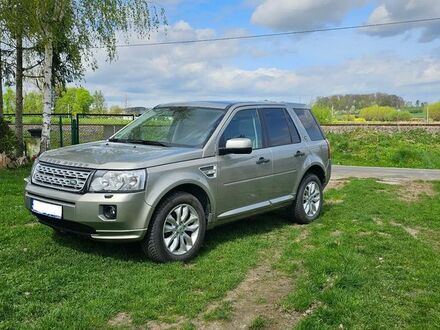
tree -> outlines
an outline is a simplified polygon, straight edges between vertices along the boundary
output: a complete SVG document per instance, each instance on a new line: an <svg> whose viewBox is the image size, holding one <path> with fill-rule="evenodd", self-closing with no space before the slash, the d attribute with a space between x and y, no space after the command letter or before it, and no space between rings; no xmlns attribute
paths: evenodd
<svg viewBox="0 0 440 330"><path fill-rule="evenodd" d="M8 46L14 49L15 53L15 94L16 98L15 103L15 132L17 143L16 152L17 156L22 156L23 152L23 125L22 121L23 105L23 82L25 69L23 65L25 53L29 48L24 46L23 42L31 39L35 30L33 15L34 8L33 4L33 0L1 0L1 6L0 25L2 29L2 38L6 33L12 42Z"/></svg>
<svg viewBox="0 0 440 330"><path fill-rule="evenodd" d="M15 99L16 101L16 96L14 91L12 88L8 87L5 92L3 97L4 111L5 114L11 114L15 113L16 108Z"/></svg>
<svg viewBox="0 0 440 330"><path fill-rule="evenodd" d="M93 97L87 89L82 87L78 88L67 88L58 99L56 102L55 111L57 113L88 113L93 102Z"/></svg>
<svg viewBox="0 0 440 330"><path fill-rule="evenodd" d="M429 118L433 120L434 121L440 121L440 102L436 102L438 103L433 103L427 106L426 111L428 112Z"/></svg>
<svg viewBox="0 0 440 330"><path fill-rule="evenodd" d="M312 111L316 118L320 124L329 124L332 122L333 118L332 112L331 108L317 104L316 104L312 106Z"/></svg>
<svg viewBox="0 0 440 330"><path fill-rule="evenodd" d="M352 112L353 107L356 109L360 109L376 105L381 106L387 106L397 108L401 108L405 106L405 102L403 98L396 95L391 95L383 93L376 93L374 94L358 94L336 95L331 96L327 97L322 97L318 98L316 103L321 106L324 106L335 109L336 111L344 113L348 113Z"/></svg>
<svg viewBox="0 0 440 330"><path fill-rule="evenodd" d="M44 105L43 114L43 126L41 146L41 152L48 150L50 143L50 115L52 108L52 100L54 81L53 63L55 50L59 48L60 39L69 45L75 45L80 54L82 59L93 59L92 47L100 46L105 49L109 60L114 59L116 54L117 31L128 38L131 33L135 33L142 37L148 36L152 29L157 29L161 20L165 22L163 10L158 14L154 6L151 6L147 0L106 0L90 1L68 0L33 0L36 5L35 17L39 23L38 35L44 47L43 84ZM96 62L92 60L89 64L96 68Z"/></svg>
<svg viewBox="0 0 440 330"><path fill-rule="evenodd" d="M109 112L111 114L120 114L124 112L124 111L121 106L116 105L114 105L110 107Z"/></svg>
<svg viewBox="0 0 440 330"><path fill-rule="evenodd" d="M4 25L4 19L1 18L6 14L3 2L0 1L0 117L2 117L4 112L3 101L3 48L3 44L2 42L6 35L6 31Z"/></svg>
<svg viewBox="0 0 440 330"><path fill-rule="evenodd" d="M93 97L93 101L91 107L91 112L96 113L105 113L107 108L105 102L105 98L102 92L103 91L98 90L94 92Z"/></svg>
<svg viewBox="0 0 440 330"><path fill-rule="evenodd" d="M42 113L43 107L43 98L42 93L34 91L31 91L24 96L24 102L23 100L24 106L24 113Z"/></svg>

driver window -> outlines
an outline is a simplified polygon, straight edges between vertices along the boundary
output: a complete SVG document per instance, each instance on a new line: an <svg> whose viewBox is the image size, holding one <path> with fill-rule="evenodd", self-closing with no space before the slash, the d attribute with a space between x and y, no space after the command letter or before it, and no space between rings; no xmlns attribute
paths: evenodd
<svg viewBox="0 0 440 330"><path fill-rule="evenodd" d="M262 147L262 133L261 124L256 110L251 109L249 110L243 110L236 113L233 118L229 123L222 136L220 140L220 147L225 147L227 140L235 138L249 138L252 142L253 149L258 149Z"/></svg>

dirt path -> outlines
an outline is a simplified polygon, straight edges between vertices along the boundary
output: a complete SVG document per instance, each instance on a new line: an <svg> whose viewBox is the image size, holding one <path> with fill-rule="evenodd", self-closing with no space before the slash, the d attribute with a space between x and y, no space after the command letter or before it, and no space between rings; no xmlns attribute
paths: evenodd
<svg viewBox="0 0 440 330"><path fill-rule="evenodd" d="M264 323L264 327L260 325L260 328L269 329L286 329L291 328L305 315L300 313L284 311L280 304L294 286L294 282L293 278L273 267L274 264L279 260L281 248L274 246L261 258L261 262L255 268L251 269L243 281L234 289L228 292L224 298L209 305L205 311L199 314L197 318L191 320L180 318L175 324L170 324L154 321L150 321L147 325L149 329L155 330L178 329L189 323L193 325L196 329L205 330L210 330L231 329L229 330L247 329L256 322L260 322ZM228 309L227 317L220 320L208 320L206 316L214 313L219 309ZM301 232L296 240L301 241L307 237L307 227L299 227ZM286 242L282 238L279 242Z"/></svg>

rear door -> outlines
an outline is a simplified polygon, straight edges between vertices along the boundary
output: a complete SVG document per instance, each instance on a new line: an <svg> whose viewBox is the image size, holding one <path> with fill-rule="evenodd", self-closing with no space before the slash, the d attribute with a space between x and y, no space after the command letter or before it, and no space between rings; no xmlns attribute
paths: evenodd
<svg viewBox="0 0 440 330"><path fill-rule="evenodd" d="M264 127L266 144L272 152L273 172L272 183L273 181L273 195L271 199L275 199L279 202L286 200L292 199L294 194L294 189L301 178L298 176L304 164L306 157L307 150L306 145L302 141L295 125L286 109L282 108L264 108L259 110Z"/></svg>
<svg viewBox="0 0 440 330"><path fill-rule="evenodd" d="M232 216L248 212L261 207L269 206L269 200L272 194L271 175L272 173L271 150L267 148L263 148L263 132L258 111L255 109L243 109L235 112L232 118L226 126L221 135L219 143L219 147L224 147L228 139L237 138L248 138L252 140L253 144L253 150L251 154L238 154L218 155L217 162L218 166L219 192L217 204L217 208L220 218Z"/></svg>

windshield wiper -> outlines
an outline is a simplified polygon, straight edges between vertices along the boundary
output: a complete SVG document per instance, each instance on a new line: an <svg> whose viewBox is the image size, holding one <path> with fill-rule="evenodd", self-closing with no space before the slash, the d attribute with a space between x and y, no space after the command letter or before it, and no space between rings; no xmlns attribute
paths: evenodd
<svg viewBox="0 0 440 330"><path fill-rule="evenodd" d="M112 138L114 139L109 139L109 142L131 143L134 144L152 145L165 147L169 147L169 145L165 143L157 141L146 140L136 139L122 139Z"/></svg>

